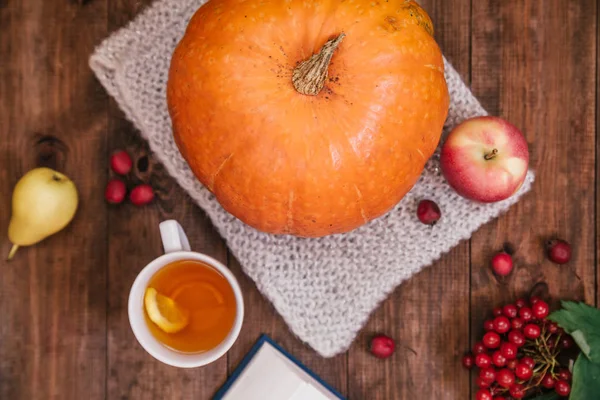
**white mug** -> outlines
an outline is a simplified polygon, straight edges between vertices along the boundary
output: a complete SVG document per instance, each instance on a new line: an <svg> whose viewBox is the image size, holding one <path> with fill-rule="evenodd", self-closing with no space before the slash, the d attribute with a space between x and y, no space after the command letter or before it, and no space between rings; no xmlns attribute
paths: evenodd
<svg viewBox="0 0 600 400"><path fill-rule="evenodd" d="M228 268L218 261L205 255L191 251L188 239L179 223L174 220L166 220L159 225L163 245L165 254L155 259L142 269L133 284L129 295L128 308L129 321L134 335L143 348L152 356L163 363L176 367L185 368L192 368L206 365L218 359L230 349L237 338L241 329L244 312L243 299L239 285L235 277ZM216 347L208 351L200 353L183 353L169 348L156 339L151 332L144 317L144 294L151 278L162 268L169 264L181 260L198 260L215 269L227 279L234 293L236 304L236 315L233 326L225 339Z"/></svg>

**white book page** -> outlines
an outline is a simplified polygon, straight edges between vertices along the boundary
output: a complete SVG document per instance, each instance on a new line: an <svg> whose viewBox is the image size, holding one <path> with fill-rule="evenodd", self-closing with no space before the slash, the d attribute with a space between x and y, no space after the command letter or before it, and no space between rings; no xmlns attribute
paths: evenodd
<svg viewBox="0 0 600 400"><path fill-rule="evenodd" d="M265 342L252 359L224 396L222 400L338 400L333 395L304 371L284 356L269 343Z"/></svg>
<svg viewBox="0 0 600 400"><path fill-rule="evenodd" d="M328 400L331 398L326 396L319 390L309 383L305 382L302 386L297 389L296 393L289 398L289 400Z"/></svg>

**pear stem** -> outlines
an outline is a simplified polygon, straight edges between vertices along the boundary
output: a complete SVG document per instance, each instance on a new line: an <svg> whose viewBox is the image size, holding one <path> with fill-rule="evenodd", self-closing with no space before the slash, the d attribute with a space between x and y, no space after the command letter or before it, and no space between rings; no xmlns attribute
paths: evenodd
<svg viewBox="0 0 600 400"><path fill-rule="evenodd" d="M11 249L7 258L7 261L9 261L13 258L20 246L19 245L13 244L12 248Z"/></svg>

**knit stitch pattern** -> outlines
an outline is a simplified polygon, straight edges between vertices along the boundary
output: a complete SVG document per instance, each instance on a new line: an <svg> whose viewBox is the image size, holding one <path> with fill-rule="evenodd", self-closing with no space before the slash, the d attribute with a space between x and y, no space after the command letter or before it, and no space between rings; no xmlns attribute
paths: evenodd
<svg viewBox="0 0 600 400"><path fill-rule="evenodd" d="M97 48L90 60L90 66L102 84L149 143L152 151L168 172L207 214L248 276L253 279L261 293L270 300L294 333L324 357L331 357L347 349L372 312L398 285L438 259L461 241L469 238L479 227L505 211L530 189L535 174L530 170L520 191L506 201L485 205L472 202L461 197L448 186L439 170L439 149L428 163L419 181L397 206L385 215L349 233L314 239L272 235L259 232L243 223L225 211L210 192L199 183L179 152L172 135L172 129L166 101L166 86L171 56L191 17L206 0L159 0L123 28L114 33ZM446 78L451 100L449 113L444 129L445 134L464 119L487 114L452 66L444 59ZM439 223L432 227L421 224L416 217L417 203L424 198L432 199L440 206L443 215Z"/></svg>

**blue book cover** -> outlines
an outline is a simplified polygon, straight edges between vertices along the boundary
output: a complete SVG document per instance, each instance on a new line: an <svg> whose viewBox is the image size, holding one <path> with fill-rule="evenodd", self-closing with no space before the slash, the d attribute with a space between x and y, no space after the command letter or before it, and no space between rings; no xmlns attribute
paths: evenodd
<svg viewBox="0 0 600 400"><path fill-rule="evenodd" d="M214 396L213 400L315 400L346 400L343 396L290 354L267 335L263 334L244 358L226 382Z"/></svg>

